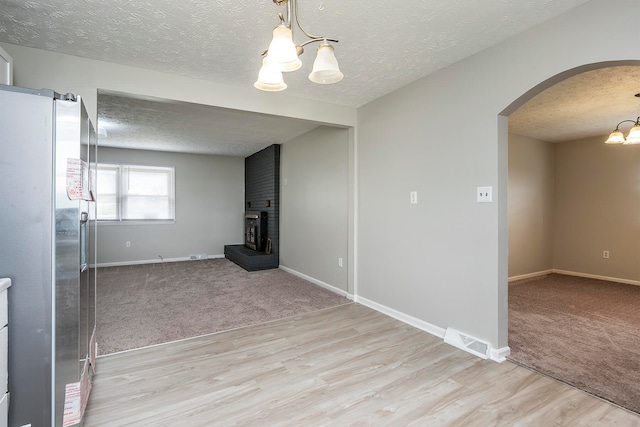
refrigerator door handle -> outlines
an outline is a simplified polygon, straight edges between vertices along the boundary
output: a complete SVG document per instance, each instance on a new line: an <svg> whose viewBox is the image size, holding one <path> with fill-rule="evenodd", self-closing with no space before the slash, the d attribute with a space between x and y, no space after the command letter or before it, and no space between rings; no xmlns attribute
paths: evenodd
<svg viewBox="0 0 640 427"><path fill-rule="evenodd" d="M87 269L87 234L86 232L88 220L88 212L82 212L80 218L80 271L83 272Z"/></svg>

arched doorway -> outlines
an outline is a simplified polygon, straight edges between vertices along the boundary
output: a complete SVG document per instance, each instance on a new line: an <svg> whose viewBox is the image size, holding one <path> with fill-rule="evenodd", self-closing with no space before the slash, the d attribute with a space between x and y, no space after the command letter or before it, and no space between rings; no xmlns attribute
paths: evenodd
<svg viewBox="0 0 640 427"><path fill-rule="evenodd" d="M615 315L609 319L604 309L604 298L618 292L617 287L602 288L609 282L640 284L640 224L636 221L640 213L640 192L636 189L640 167L640 147L605 146L602 142L619 121L640 116L640 98L633 98L640 90L640 60L592 64L566 71L534 87L503 112L509 119L507 142L509 153L509 210L508 215L509 267L509 345L512 349L512 360L638 412L638 391L617 390L638 371L632 367L640 362L640 356L630 348L625 350L625 326L633 336L633 323L609 325L604 321L619 322ZM513 327L523 327L520 309L524 303L526 308L528 330L524 335ZM591 306L581 301L590 297L587 292L599 293L602 304L596 298ZM577 104L575 99L558 99L572 97L590 96L594 98ZM542 128L525 135L517 134L534 125ZM616 259L609 258L608 246L616 247ZM632 288L632 298L640 297L640 288ZM583 294L568 294L565 290L572 287ZM576 122L585 129L571 129ZM601 343L608 343L601 350L595 351ZM612 229L613 222L622 231ZM571 278L566 286L563 277ZM518 301L518 311L512 307Z"/></svg>

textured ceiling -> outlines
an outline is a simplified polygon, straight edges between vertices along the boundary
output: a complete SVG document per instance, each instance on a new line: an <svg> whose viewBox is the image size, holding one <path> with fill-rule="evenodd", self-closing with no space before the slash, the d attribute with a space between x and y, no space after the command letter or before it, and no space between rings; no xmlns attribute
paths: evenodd
<svg viewBox="0 0 640 427"><path fill-rule="evenodd" d="M0 41L79 56L210 80L225 84L252 87L261 63L260 52L267 48L271 38L271 31L278 23L277 12L286 12L286 6L277 6L270 0L58 0L54 1L2 0L0 4ZM314 57L315 45L308 45L303 56L303 69L286 75L289 95L357 107L446 66L462 59L587 1L583 0L405 0L401 1L389 0L299 0L298 7L301 22L309 32L341 40L334 48L345 79L336 85L315 85L307 79ZM295 38L298 43L305 39L299 31Z"/></svg>
<svg viewBox="0 0 640 427"><path fill-rule="evenodd" d="M174 151L201 154L209 154L246 157L272 144L282 144L319 126L312 122L183 102L98 90L98 112L99 142L101 146L162 151Z"/></svg>
<svg viewBox="0 0 640 427"><path fill-rule="evenodd" d="M534 97L509 116L509 128L511 132L551 142L561 142L610 133L620 121L640 117L640 98L633 95L640 93L640 66L619 66L585 72L562 81L547 89ZM619 127L625 132L632 127L632 123Z"/></svg>
<svg viewBox="0 0 640 427"><path fill-rule="evenodd" d="M286 6L277 6L270 0L109 0L70 0L44 1L0 0L0 41L78 56L209 80L228 85L252 87L261 61L260 52L267 48L278 12L286 12ZM285 74L288 95L357 107L497 43L581 4L588 0L427 0L379 1L299 0L300 21L308 31L341 40L334 47L345 79L335 85L315 85L307 80L314 57L315 45L306 46L302 70ZM100 138L101 145L229 155L247 155L273 143L283 143L313 128L317 124L238 111L111 93L100 93L98 125L108 131L108 138ZM637 67L618 67L589 73L567 80L539 95L510 116L510 131L549 141L566 140L607 133L620 121L636 115L638 101L632 94L640 92ZM304 40L299 31L295 38L298 43Z"/></svg>

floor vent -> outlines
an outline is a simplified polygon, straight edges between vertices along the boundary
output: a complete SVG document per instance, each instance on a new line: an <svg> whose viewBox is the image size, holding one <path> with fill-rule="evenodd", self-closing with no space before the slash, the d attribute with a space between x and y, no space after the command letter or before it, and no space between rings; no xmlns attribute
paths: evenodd
<svg viewBox="0 0 640 427"><path fill-rule="evenodd" d="M199 260L206 259L208 258L207 254L193 254L195 255L191 255L190 258L192 260Z"/></svg>
<svg viewBox="0 0 640 427"><path fill-rule="evenodd" d="M489 344L464 334L459 331L449 328L447 328L444 338L445 342L475 355L484 359L489 359Z"/></svg>

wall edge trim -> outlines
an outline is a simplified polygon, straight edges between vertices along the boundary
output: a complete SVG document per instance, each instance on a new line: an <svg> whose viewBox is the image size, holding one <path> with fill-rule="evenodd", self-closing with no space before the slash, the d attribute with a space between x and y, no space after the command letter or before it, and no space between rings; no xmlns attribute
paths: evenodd
<svg viewBox="0 0 640 427"><path fill-rule="evenodd" d="M552 269L547 269L549 270L544 270L525 274L513 276L508 277L508 282L511 282L526 279L534 278L544 276L552 273L555 271Z"/></svg>
<svg viewBox="0 0 640 427"><path fill-rule="evenodd" d="M356 296L355 302L363 305L387 315L406 324L415 327L439 338L444 339L445 333L445 329L401 312L383 305L359 296Z"/></svg>
<svg viewBox="0 0 640 427"><path fill-rule="evenodd" d="M583 273L564 270L554 269L552 272L554 273L587 278L609 281L620 283L633 285L640 286L640 281L628 279L597 275L593 274Z"/></svg>
<svg viewBox="0 0 640 427"><path fill-rule="evenodd" d="M309 276L287 267L279 264L279 269L310 282L316 285L324 288L335 293L345 297L351 300L355 300L353 295L348 293L348 292L329 284Z"/></svg>
<svg viewBox="0 0 640 427"><path fill-rule="evenodd" d="M116 262L111 262L94 264L90 265L91 268L102 267L125 266L136 265L149 264L153 264L167 262L194 261L200 261L198 260L194 260L187 256L188 257L166 258L161 259L141 260L130 261ZM209 255L206 259L214 259L225 258L224 254L220 254L216 255Z"/></svg>
<svg viewBox="0 0 640 427"><path fill-rule="evenodd" d="M509 283L525 279L531 279L554 273L572 276L581 277L614 282L633 285L640 286L640 281L636 280L593 274L557 269L551 269L514 276L508 278Z"/></svg>

